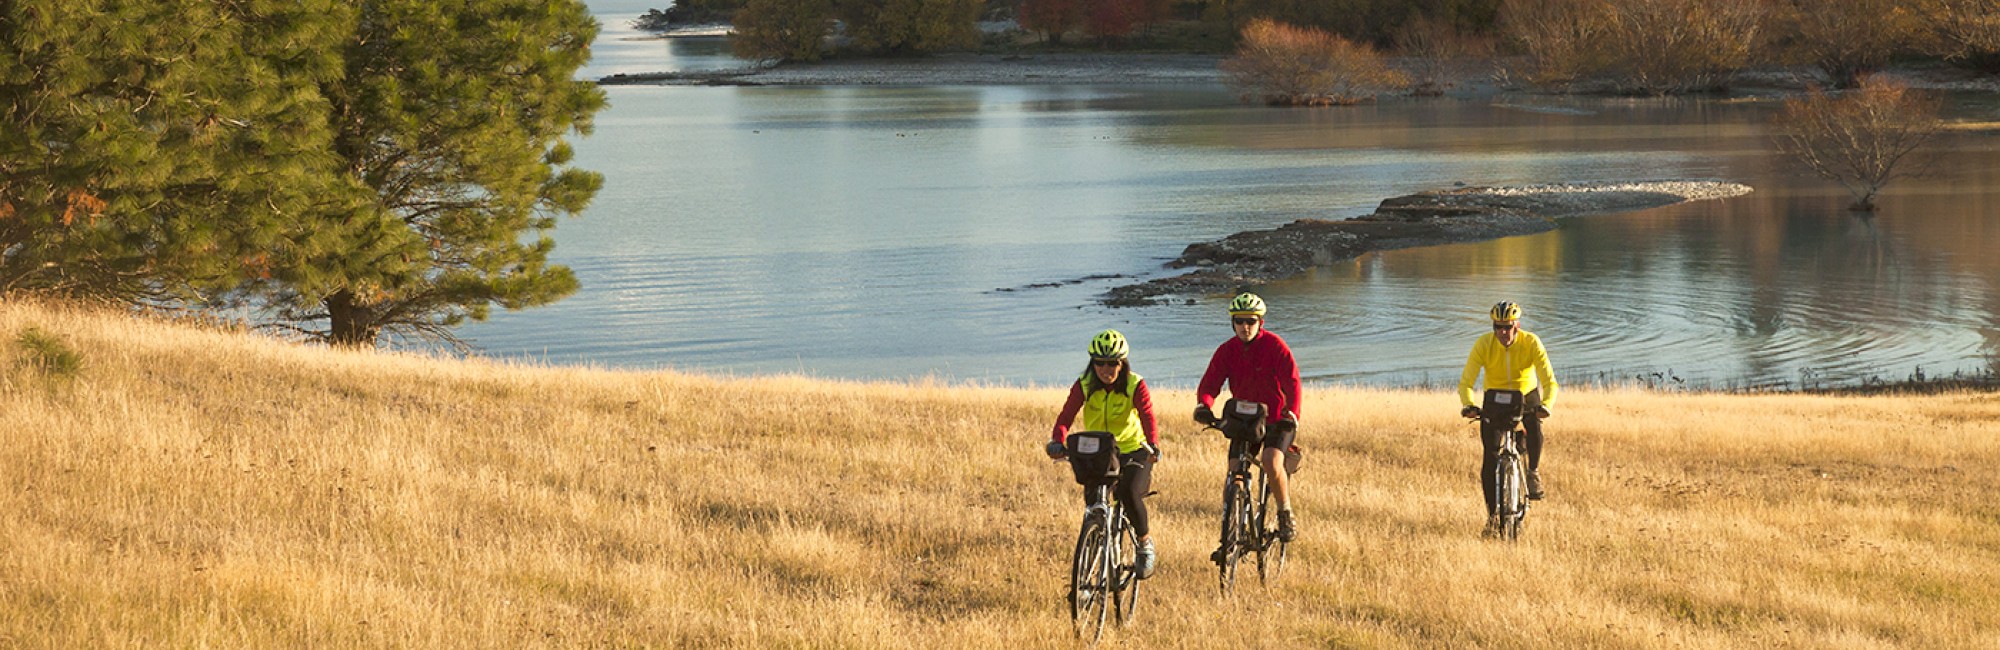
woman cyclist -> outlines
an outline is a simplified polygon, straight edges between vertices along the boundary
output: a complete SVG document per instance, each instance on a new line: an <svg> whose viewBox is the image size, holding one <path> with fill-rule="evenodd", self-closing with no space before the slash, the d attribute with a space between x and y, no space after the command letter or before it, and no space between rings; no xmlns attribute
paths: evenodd
<svg viewBox="0 0 2000 650"><path fill-rule="evenodd" d="M1081 431L1108 431L1115 437L1122 466L1115 490L1118 499L1124 504L1140 546L1137 555L1137 571L1141 580L1153 575L1156 556L1154 546L1150 539L1148 515L1143 500L1150 488L1150 468L1159 459L1157 429L1149 391L1142 378L1130 369L1127 339L1117 330L1105 330L1097 335L1089 345L1090 364L1073 385L1052 431L1052 440L1045 449L1051 459L1061 459L1066 453L1064 442L1073 424L1079 424ZM1093 491L1086 491L1086 506L1097 505L1091 502ZM1080 411L1082 418L1080 425L1076 420Z"/></svg>

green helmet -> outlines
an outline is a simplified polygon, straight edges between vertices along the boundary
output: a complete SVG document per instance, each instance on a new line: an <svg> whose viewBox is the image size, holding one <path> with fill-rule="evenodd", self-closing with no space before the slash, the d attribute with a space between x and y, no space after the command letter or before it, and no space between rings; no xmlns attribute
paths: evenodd
<svg viewBox="0 0 2000 650"><path fill-rule="evenodd" d="M1091 357L1105 359L1122 359L1127 357L1129 349L1125 336L1117 330L1107 329L1095 336L1092 340L1089 347L1089 353Z"/></svg>
<svg viewBox="0 0 2000 650"><path fill-rule="evenodd" d="M1250 293L1243 293L1236 296L1229 305L1229 311L1232 316L1252 315L1262 317L1266 312L1265 302L1257 295Z"/></svg>

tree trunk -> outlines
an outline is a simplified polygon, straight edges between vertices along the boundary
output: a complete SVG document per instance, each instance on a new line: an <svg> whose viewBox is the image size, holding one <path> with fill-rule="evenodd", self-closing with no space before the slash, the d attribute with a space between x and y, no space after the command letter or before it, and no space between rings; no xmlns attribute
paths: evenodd
<svg viewBox="0 0 2000 650"><path fill-rule="evenodd" d="M374 314L366 307L358 304L351 290L344 289L327 297L324 301L330 321L328 339L333 345L346 347L371 348L376 346L380 328L374 319Z"/></svg>

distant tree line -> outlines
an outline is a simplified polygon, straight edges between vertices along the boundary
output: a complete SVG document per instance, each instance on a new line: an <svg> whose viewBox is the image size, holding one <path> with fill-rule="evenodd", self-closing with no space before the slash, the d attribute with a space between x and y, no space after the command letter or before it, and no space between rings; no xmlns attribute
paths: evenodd
<svg viewBox="0 0 2000 650"><path fill-rule="evenodd" d="M1258 19L1319 32L1426 62L1468 56L1498 56L1509 79L1557 91L1593 84L1621 92L1649 94L1701 91L1725 85L1737 70L1752 64L1810 65L1836 87L1849 88L1897 56L1938 57L1989 72L2000 72L2000 0L988 0L751 0L735 16L739 35L748 37L738 51L751 59L790 60L823 57L837 24L844 27L848 48L867 54L901 54L967 48L979 43L972 23L982 16L1015 18L1021 27L1057 44L1083 39L1104 46L1140 41L1175 24L1213 27L1229 35L1221 46L1234 49L1245 27ZM1411 80L1417 93L1435 90L1427 73ZM678 0L682 3L725 2L729 0Z"/></svg>
<svg viewBox="0 0 2000 650"><path fill-rule="evenodd" d="M1608 84L1615 91L1652 94L1708 90L1723 86L1737 70L1749 65L1770 63L1809 66L1836 88L1855 88L1863 78L1899 56L1933 56L2000 73L2000 0L1506 0L1497 17L1496 32L1507 52L1519 55L1508 70L1537 87L1562 89L1581 82Z"/></svg>
<svg viewBox="0 0 2000 650"><path fill-rule="evenodd" d="M605 98L593 83L574 80L597 30L584 5L573 0L234 0L14 0L0 4L0 175L0 291L39 291L178 308L254 310L270 325L345 345L372 346L386 333L451 339L450 328L491 310L546 304L575 291L576 281L569 269L548 263L555 220L583 209L602 183L599 175L572 168L567 134L586 131Z"/></svg>

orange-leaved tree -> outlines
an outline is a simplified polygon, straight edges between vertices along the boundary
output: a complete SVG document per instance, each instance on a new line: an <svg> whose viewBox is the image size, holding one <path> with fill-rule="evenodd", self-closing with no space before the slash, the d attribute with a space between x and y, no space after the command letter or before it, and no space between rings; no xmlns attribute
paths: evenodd
<svg viewBox="0 0 2000 650"><path fill-rule="evenodd" d="M1367 45L1353 42L1318 29L1297 27L1266 19L1257 19L1245 26L1237 53L1221 64L1245 101L1259 100L1271 105L1349 105L1372 100L1379 94L1407 87L1405 76L1389 67L1379 53Z"/></svg>

